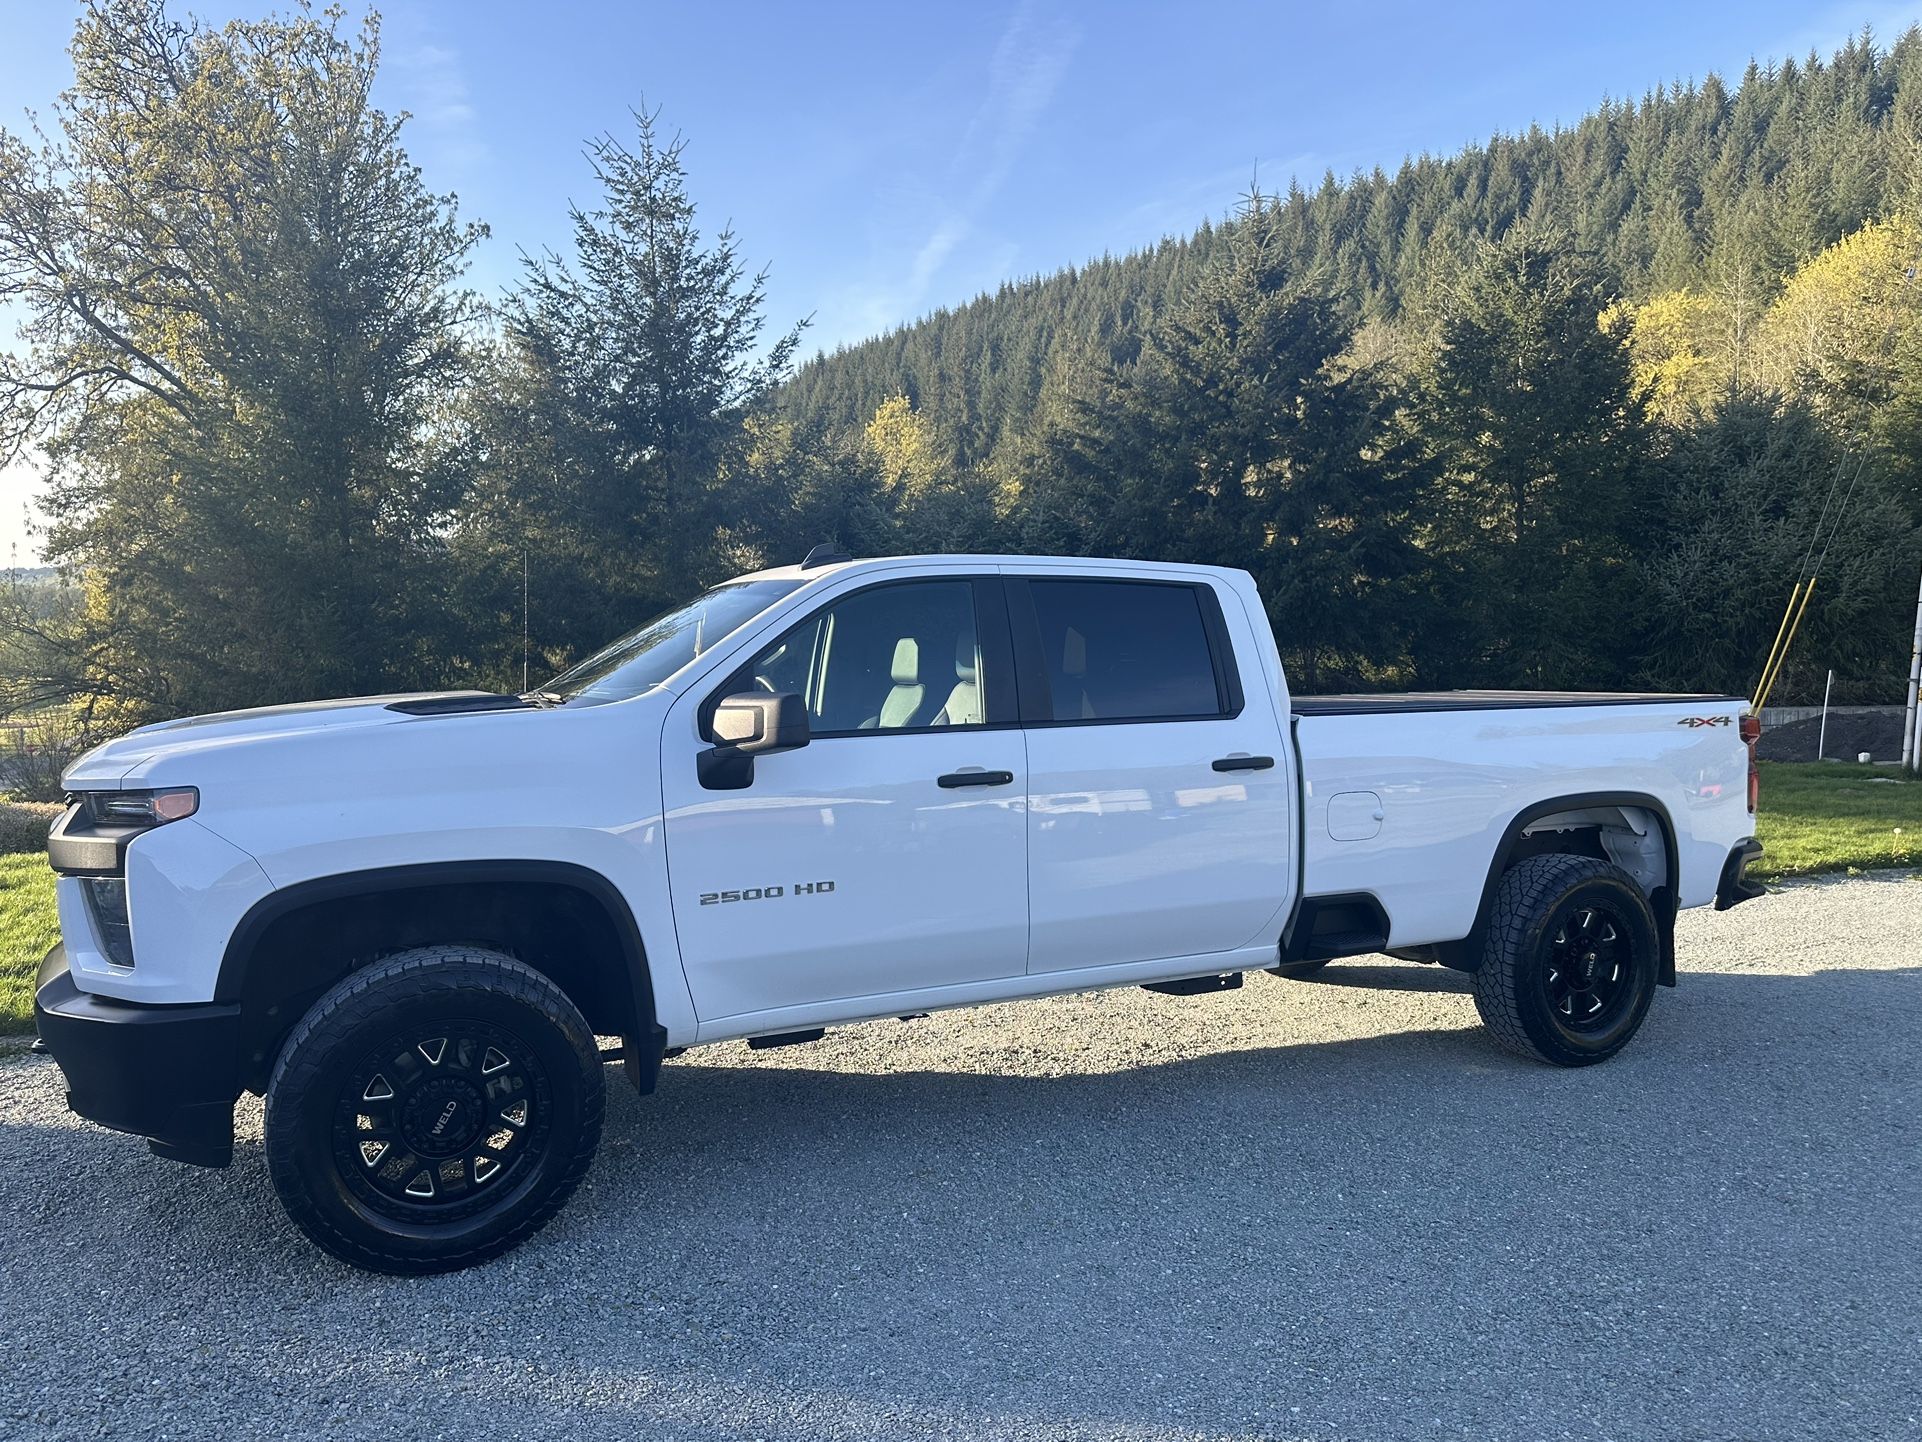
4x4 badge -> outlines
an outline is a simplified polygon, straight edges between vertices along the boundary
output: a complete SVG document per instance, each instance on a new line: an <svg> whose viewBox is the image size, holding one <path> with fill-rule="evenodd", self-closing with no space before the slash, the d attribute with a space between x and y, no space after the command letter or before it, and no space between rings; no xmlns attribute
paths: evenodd
<svg viewBox="0 0 1922 1442"><path fill-rule="evenodd" d="M1677 724L1693 728L1698 728L1708 726L1724 726L1731 725L1733 718L1723 715L1721 716L1680 718Z"/></svg>

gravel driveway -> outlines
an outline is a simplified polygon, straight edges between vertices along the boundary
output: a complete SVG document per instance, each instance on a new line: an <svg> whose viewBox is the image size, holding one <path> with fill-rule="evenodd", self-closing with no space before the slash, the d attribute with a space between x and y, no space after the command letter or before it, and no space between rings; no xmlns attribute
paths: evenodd
<svg viewBox="0 0 1922 1442"><path fill-rule="evenodd" d="M281 1217L263 1171L257 1102L243 1104L237 1164L221 1173L170 1164L64 1113L57 1069L39 1057L0 1064L0 1324L13 1355L0 1380L0 1434L67 1437L664 1438L1885 1438L1922 1436L1922 882L1887 879L1800 885L1722 916L1692 911L1681 920L1681 978L1623 1058L1571 1073L1511 1060L1483 1040L1459 976L1385 960L1335 966L1313 984L1254 976L1241 991L1185 1000L1130 990L850 1028L819 1044L760 1054L729 1045L670 1062L653 1100L613 1087L607 1141L587 1184L553 1226L513 1256L474 1272L414 1281L358 1275L308 1247Z"/></svg>

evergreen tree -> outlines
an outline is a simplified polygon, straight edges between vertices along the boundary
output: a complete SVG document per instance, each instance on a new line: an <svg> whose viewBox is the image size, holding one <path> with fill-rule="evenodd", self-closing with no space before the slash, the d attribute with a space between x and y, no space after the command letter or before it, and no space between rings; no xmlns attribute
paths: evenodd
<svg viewBox="0 0 1922 1442"><path fill-rule="evenodd" d="M530 568L530 618L541 655L555 664L594 648L704 586L763 563L770 542L790 543L780 524L784 499L757 489L748 423L786 371L802 329L798 325L762 350L764 277L748 274L731 230L705 240L686 189L682 138L662 139L654 113L641 111L633 147L605 137L589 150L602 199L594 209L573 208L574 255L529 257L520 289L507 299L499 394L485 399L477 503L463 519L457 543L475 581L470 600L484 631L517 639L522 556Z"/></svg>
<svg viewBox="0 0 1922 1442"><path fill-rule="evenodd" d="M1293 277L1281 261L1276 235L1286 210L1258 196L1185 304L1156 327L1136 364L1110 370L1067 409L1043 443L1038 472L1023 502L1025 536L1038 549L1196 560L1248 568L1259 582L1297 684L1307 689L1364 682L1404 653L1407 582L1419 564L1407 522L1423 470L1395 423L1394 399L1381 374L1346 357L1353 323L1324 292Z"/></svg>
<svg viewBox="0 0 1922 1442"><path fill-rule="evenodd" d="M1851 676L1885 676L1895 684L1866 692L1870 700L1899 696L1900 665L1913 619L1915 564L1922 533L1871 454L1841 443L1807 401L1750 391L1725 401L1712 416L1672 432L1667 452L1656 462L1645 513L1647 543L1637 569L1636 592L1642 596L1628 637L1637 661L1629 679L1639 685L1749 694L1758 678L1791 589L1820 551L1826 551L1816 589L1776 695L1820 697L1825 669L1834 665L1845 687Z"/></svg>
<svg viewBox="0 0 1922 1442"><path fill-rule="evenodd" d="M1564 237L1595 264L1611 294L1635 302L1683 287L1714 298L1744 341L1786 273L1922 188L1922 29L1911 29L1886 49L1859 37L1827 59L1749 68L1734 91L1718 77L1658 89L1636 102L1607 101L1573 127L1494 138L1451 157L1417 156L1396 169L1291 188L1281 199L1273 240L1291 271L1316 276L1369 320L1393 320L1430 311L1434 287L1515 225ZM1154 322L1177 305L1233 227L1232 221L1148 249L1012 285L803 365L785 391L796 413L837 428L859 427L891 395L904 392L930 421L954 465L965 469L1016 445L1034 423L1056 362L1093 340L1116 364L1131 360Z"/></svg>
<svg viewBox="0 0 1922 1442"><path fill-rule="evenodd" d="M1489 245L1436 304L1434 351L1417 411L1419 428L1444 470L1430 538L1432 551L1445 567L1440 610L1424 656L1431 679L1449 684L1593 685L1618 670L1620 609L1630 603L1622 583L1646 438L1624 346L1603 333L1598 321L1608 299L1594 264L1566 245L1520 230Z"/></svg>

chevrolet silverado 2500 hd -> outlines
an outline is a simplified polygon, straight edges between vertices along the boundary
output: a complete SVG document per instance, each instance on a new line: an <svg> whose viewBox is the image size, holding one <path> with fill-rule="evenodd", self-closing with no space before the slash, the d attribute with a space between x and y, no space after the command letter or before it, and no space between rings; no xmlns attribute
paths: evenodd
<svg viewBox="0 0 1922 1442"><path fill-rule="evenodd" d="M460 692L284 706L149 725L88 753L65 777L72 801L49 838L64 942L41 967L35 1014L79 1115L148 1138L158 1154L214 1166L230 1161L237 1095L264 1093L266 1163L285 1208L314 1242L354 1264L401 1273L453 1269L512 1248L558 1210L590 1164L602 1126L604 1054L647 1092L668 1052L732 1038L767 1046L815 1039L831 1024L1121 984L1186 995L1235 986L1252 968L1299 974L1340 956L1384 952L1471 972L1475 1004L1499 1044L1565 1067L1605 1060L1630 1040L1660 984L1673 984L1672 926L1678 908L1748 900L1755 797L1751 727L1733 697L1490 693L1292 698L1254 582L1241 571L1175 564L972 556L854 560L818 556L713 588L523 697Z"/></svg>

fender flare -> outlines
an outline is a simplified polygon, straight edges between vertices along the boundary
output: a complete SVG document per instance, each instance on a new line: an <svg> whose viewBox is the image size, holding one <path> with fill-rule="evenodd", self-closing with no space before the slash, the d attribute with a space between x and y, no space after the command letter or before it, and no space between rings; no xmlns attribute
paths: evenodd
<svg viewBox="0 0 1922 1442"><path fill-rule="evenodd" d="M1442 950L1442 960L1453 969L1473 972L1478 966L1496 893L1525 829L1540 818L1559 812L1604 807L1637 808L1654 815L1664 848L1666 884L1649 897L1662 947L1657 981L1662 985L1675 986L1674 925L1679 905L1679 854L1673 822L1666 804L1650 794L1634 792L1590 792L1547 798L1522 807L1508 822L1491 860L1470 935Z"/></svg>
<svg viewBox="0 0 1922 1442"><path fill-rule="evenodd" d="M240 1003L255 954L268 929L286 915L313 904L387 892L448 885L495 885L523 883L563 887L582 893L604 912L621 947L637 1027L636 1042L657 1061L665 1043L665 1033L658 1023L645 944L627 897L605 876L583 865L549 860L507 859L417 863L330 874L278 888L252 905L230 935L221 962L214 993L215 1002Z"/></svg>

